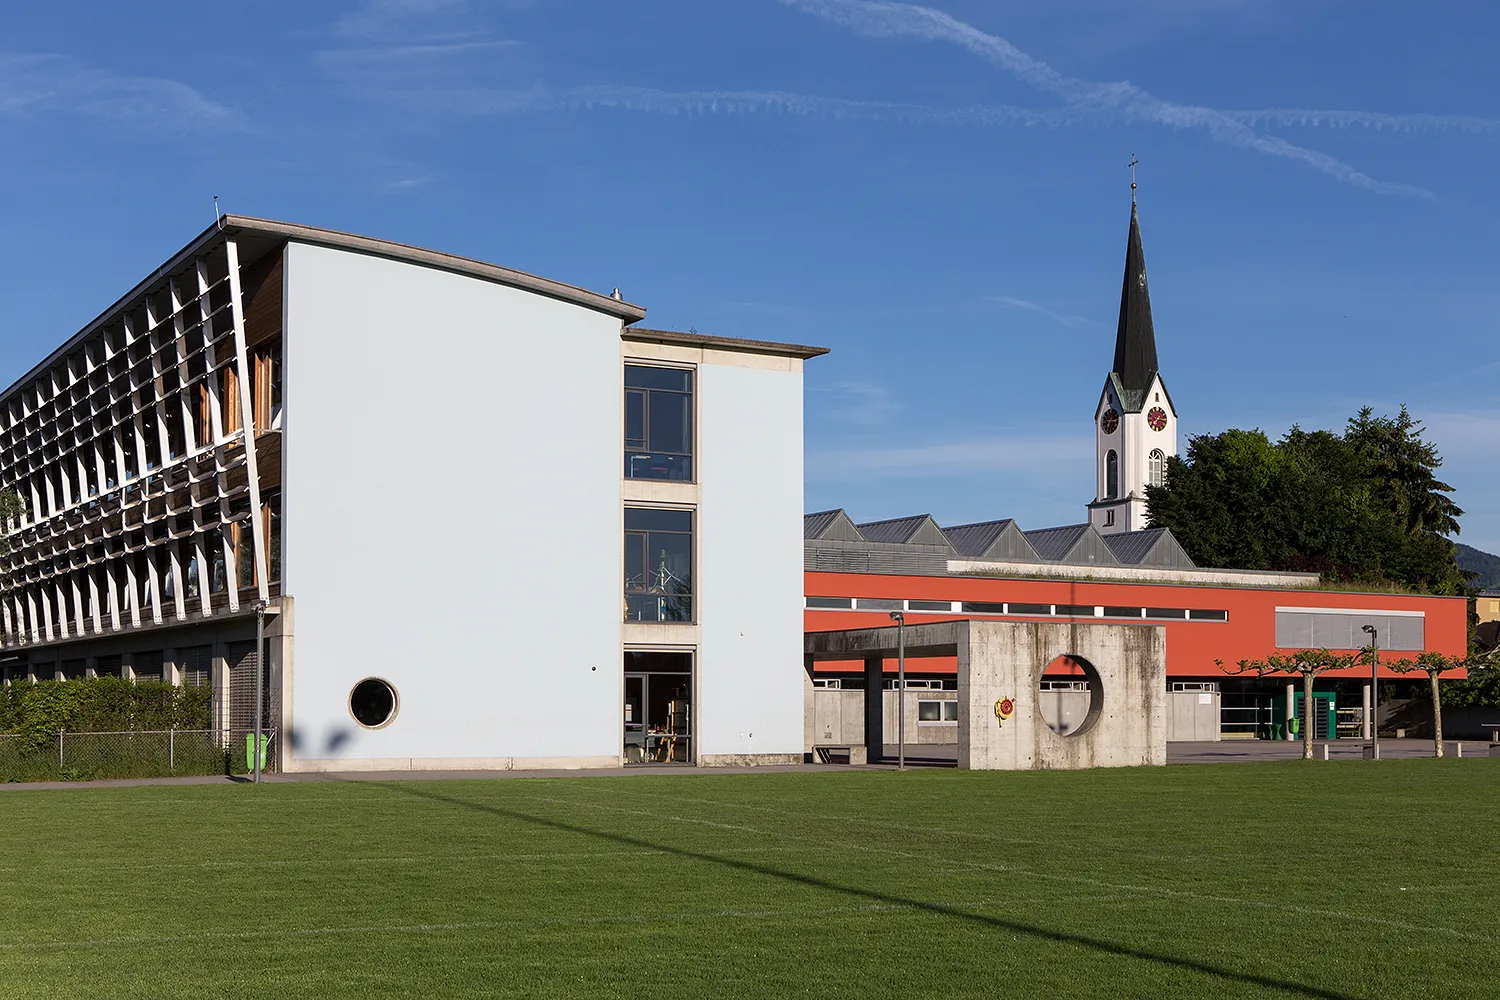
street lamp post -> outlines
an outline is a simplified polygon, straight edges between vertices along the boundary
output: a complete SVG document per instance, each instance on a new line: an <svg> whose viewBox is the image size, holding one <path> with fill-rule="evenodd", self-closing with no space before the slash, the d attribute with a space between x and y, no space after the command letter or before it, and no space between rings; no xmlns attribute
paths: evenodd
<svg viewBox="0 0 1500 1000"><path fill-rule="evenodd" d="M1378 682L1377 678L1378 662L1378 639L1376 627L1370 624L1365 624L1360 628L1371 637L1371 692L1370 727L1372 754L1372 759L1380 760L1377 723L1378 713Z"/></svg>
<svg viewBox="0 0 1500 1000"><path fill-rule="evenodd" d="M904 717L905 674L904 629L904 613L892 610L889 617L896 622L898 627L898 766L898 770L904 770Z"/></svg>

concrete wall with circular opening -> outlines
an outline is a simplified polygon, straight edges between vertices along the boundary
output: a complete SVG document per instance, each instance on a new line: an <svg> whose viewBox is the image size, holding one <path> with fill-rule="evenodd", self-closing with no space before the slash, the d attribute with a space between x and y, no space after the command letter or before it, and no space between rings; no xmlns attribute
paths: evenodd
<svg viewBox="0 0 1500 1000"><path fill-rule="evenodd" d="M959 767L978 769L1062 769L1165 764L1166 754L1165 630L1159 626L970 621L958 632L959 688ZM1066 734L1053 731L1042 714L1040 683L1048 667L1061 656L1077 664L1090 685L1088 710L1082 722ZM997 718L996 705L1004 699L1013 700L1013 709L1008 719Z"/></svg>

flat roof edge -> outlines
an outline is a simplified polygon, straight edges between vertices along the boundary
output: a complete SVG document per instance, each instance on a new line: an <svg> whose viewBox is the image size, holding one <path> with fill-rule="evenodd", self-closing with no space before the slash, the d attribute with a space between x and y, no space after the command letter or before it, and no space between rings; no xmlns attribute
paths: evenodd
<svg viewBox="0 0 1500 1000"><path fill-rule="evenodd" d="M281 236L294 241L353 251L442 269L531 291L617 317L626 322L637 322L646 316L646 308L615 299L610 296L539 276L474 259L397 242L305 225L238 215L226 215L223 219L223 229L241 229Z"/></svg>
<svg viewBox="0 0 1500 1000"><path fill-rule="evenodd" d="M804 360L830 353L831 348L759 340L725 337L687 332L628 327L622 331L622 340L635 342L656 343L710 348L752 353L768 354L800 358Z"/></svg>
<svg viewBox="0 0 1500 1000"><path fill-rule="evenodd" d="M948 560L948 571L951 575L1008 577L1012 578L1156 584L1173 582L1290 589L1314 589L1321 581L1320 574L1202 568L1184 569L1124 565L1116 566L1089 566L1053 562L1031 563L974 560Z"/></svg>

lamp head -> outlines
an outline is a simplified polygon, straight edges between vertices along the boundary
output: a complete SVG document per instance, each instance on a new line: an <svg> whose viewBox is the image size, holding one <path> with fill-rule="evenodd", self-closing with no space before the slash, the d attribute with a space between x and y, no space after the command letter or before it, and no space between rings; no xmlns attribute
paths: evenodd
<svg viewBox="0 0 1500 1000"><path fill-rule="evenodd" d="M1362 631L1369 634L1373 637L1376 635L1376 627L1370 624L1366 624L1361 626Z"/></svg>
<svg viewBox="0 0 1500 1000"><path fill-rule="evenodd" d="M898 623L904 623L904 616L903 612L897 611L893 611L889 613L890 619Z"/></svg>

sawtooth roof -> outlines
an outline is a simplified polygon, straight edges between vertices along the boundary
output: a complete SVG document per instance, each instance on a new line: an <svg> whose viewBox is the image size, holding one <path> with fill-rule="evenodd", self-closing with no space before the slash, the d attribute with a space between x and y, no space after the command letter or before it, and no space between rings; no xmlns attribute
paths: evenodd
<svg viewBox="0 0 1500 1000"><path fill-rule="evenodd" d="M1023 531L1013 519L1001 519L940 528L929 513L856 524L840 509L804 514L804 543L809 553L817 552L824 561L858 563L860 554L888 560L904 550L912 560L955 558L989 561L1089 566L1108 565L1193 569L1197 568L1167 528L1157 528L1103 536L1089 523Z"/></svg>

